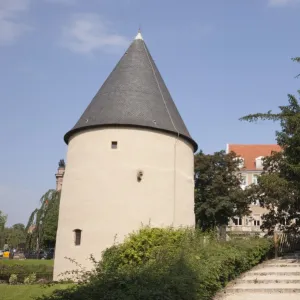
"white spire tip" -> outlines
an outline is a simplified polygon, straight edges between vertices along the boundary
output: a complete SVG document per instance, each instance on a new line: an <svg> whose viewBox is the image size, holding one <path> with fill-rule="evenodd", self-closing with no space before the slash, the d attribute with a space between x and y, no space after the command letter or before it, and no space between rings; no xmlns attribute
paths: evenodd
<svg viewBox="0 0 300 300"><path fill-rule="evenodd" d="M143 40L143 38L140 31L139 31L135 38L135 40Z"/></svg>

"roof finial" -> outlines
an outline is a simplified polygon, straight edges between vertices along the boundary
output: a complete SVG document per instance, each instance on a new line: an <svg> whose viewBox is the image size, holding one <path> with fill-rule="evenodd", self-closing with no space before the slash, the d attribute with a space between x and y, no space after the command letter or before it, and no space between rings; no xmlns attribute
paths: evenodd
<svg viewBox="0 0 300 300"><path fill-rule="evenodd" d="M143 38L141 32L141 26L139 26L138 34L136 35L135 40L143 40Z"/></svg>

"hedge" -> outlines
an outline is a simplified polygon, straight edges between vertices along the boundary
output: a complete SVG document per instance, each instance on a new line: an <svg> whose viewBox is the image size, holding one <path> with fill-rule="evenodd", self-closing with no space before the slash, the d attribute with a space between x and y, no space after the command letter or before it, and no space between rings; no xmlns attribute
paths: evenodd
<svg viewBox="0 0 300 300"><path fill-rule="evenodd" d="M146 299L167 300L211 300L215 294L231 280L264 260L272 249L272 241L262 238L250 238L228 242L218 242L212 235L206 236L194 230L156 229L144 228L130 236L123 244L112 247L104 253L102 262L97 264L94 272L89 274L89 281L66 290L56 292L49 296L39 298L39 300L130 300L142 300Z"/></svg>
<svg viewBox="0 0 300 300"><path fill-rule="evenodd" d="M11 274L16 274L18 277L18 282L23 282L25 277L29 276L30 274L35 273L38 281L38 279L43 279L52 280L53 276L53 268L54 267L43 264L9 264L1 263L0 261L0 281L4 281L8 282L9 278L10 278Z"/></svg>

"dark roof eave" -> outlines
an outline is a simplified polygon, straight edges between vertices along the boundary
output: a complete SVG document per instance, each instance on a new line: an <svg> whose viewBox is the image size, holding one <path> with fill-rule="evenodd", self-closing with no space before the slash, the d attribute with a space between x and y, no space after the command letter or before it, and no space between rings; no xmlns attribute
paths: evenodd
<svg viewBox="0 0 300 300"><path fill-rule="evenodd" d="M69 141L70 138L75 134L82 131L99 128L118 127L122 127L126 128L131 127L131 128L150 129L156 131L167 133L168 133L174 136L178 136L178 133L164 129L152 127L150 126L134 125L130 124L106 124L104 125L91 125L83 127L72 129L65 134L64 136L64 140L67 145L68 145ZM180 137L188 142L193 146L194 152L195 153L198 149L198 144L191 138L187 136L180 134L179 133L179 137Z"/></svg>

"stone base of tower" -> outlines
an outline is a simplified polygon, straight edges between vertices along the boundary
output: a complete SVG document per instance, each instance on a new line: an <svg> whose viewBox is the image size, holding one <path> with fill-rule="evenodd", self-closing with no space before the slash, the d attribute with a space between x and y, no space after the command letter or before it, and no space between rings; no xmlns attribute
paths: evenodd
<svg viewBox="0 0 300 300"><path fill-rule="evenodd" d="M90 269L92 265L88 258L92 254L100 261L102 251L113 245L115 241L120 242L130 233L141 228L142 224L149 224L154 227L181 226L194 226L194 160L193 147L188 142L173 135L146 129L124 128L105 128L86 131L74 135L69 142L67 157L67 164L61 197L54 269L54 280L60 279L59 274L77 267L64 257L73 259L84 267ZM80 239L76 234L80 230Z"/></svg>

